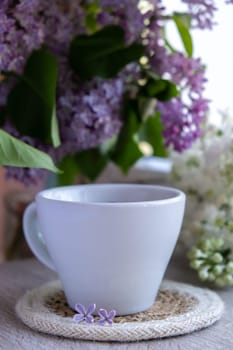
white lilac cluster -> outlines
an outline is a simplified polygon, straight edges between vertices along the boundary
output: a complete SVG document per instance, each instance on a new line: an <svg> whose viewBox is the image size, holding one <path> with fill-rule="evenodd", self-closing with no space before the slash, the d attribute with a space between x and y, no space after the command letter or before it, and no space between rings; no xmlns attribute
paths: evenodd
<svg viewBox="0 0 233 350"><path fill-rule="evenodd" d="M203 281L214 282L217 286L222 287L229 286L233 286L233 257L230 249L225 247L225 241L221 238L217 238L214 237L210 238L203 239L193 246L191 250L189 251L188 256L190 260L190 266L198 272L199 278Z"/></svg>
<svg viewBox="0 0 233 350"><path fill-rule="evenodd" d="M208 263L202 259L200 262L195 254L200 247L209 247L209 239L218 239L222 240L222 246L218 248L228 252L227 260L222 259L221 265L224 266L233 259L233 174L233 124L231 118L227 113L223 113L220 126L213 125L206 123L202 137L196 142L191 150L188 150L181 155L173 153L173 159L174 165L172 175L173 184L185 191L187 195L187 206L181 239L181 244L191 249L189 256L191 262L191 266L199 271L199 276L204 267L208 270L215 263L208 257ZM229 284L220 275L219 279L215 278L211 275L212 281L218 284L225 285ZM222 268L222 272L226 271Z"/></svg>

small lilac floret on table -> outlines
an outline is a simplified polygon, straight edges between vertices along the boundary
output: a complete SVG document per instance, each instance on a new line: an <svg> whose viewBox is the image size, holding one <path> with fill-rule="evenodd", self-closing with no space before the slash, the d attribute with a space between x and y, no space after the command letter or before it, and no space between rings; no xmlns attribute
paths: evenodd
<svg viewBox="0 0 233 350"><path fill-rule="evenodd" d="M90 324L94 322L94 318L93 315L92 315L96 308L96 305L94 304L90 304L86 309L84 305L78 303L78 304L75 305L75 309L78 313L74 315L73 319L74 321L79 323L83 321L85 321Z"/></svg>
<svg viewBox="0 0 233 350"><path fill-rule="evenodd" d="M98 313L100 317L100 320L98 322L99 325L112 325L114 321L113 320L116 315L116 311L115 310L111 310L108 314L107 310L103 309L99 309Z"/></svg>

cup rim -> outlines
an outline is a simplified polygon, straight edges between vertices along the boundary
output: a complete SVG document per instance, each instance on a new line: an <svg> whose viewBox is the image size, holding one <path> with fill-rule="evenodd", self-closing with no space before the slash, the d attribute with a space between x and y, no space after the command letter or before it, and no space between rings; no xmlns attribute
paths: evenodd
<svg viewBox="0 0 233 350"><path fill-rule="evenodd" d="M167 204L178 202L183 199L185 199L185 193L179 189L169 186L165 186L149 184L124 183L126 184L118 183L102 183L100 184L83 184L63 186L59 187L55 187L47 189L41 191L36 194L36 201L40 200L44 200L59 203L68 203L71 205L93 206L97 206L99 207L103 206L108 207L119 207L142 206L151 206ZM54 198L46 196L50 193L57 191L64 191L68 189L82 189L87 188L114 188L114 189L121 188L141 189L156 190L161 190L161 191L173 193L172 197L161 199L136 201L122 202L118 201L114 202L101 201L74 201L63 199Z"/></svg>

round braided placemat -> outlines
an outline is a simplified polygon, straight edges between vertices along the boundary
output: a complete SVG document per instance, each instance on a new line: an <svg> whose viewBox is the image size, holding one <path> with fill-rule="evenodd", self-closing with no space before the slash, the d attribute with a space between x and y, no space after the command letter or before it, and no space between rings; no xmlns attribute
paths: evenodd
<svg viewBox="0 0 233 350"><path fill-rule="evenodd" d="M113 326L101 326L95 323L90 325L85 323L77 323L73 321L74 311L70 309L66 302L65 298L61 285L59 281L54 281L44 285L39 288L29 291L16 303L16 312L19 318L28 326L35 330L46 333L76 339L82 339L100 341L134 341L167 337L189 333L211 325L215 322L220 319L224 308L223 303L216 293L207 289L203 289L186 284L170 281L163 282L155 302L151 308L145 311L132 315L115 317ZM95 315L95 321L99 318Z"/></svg>

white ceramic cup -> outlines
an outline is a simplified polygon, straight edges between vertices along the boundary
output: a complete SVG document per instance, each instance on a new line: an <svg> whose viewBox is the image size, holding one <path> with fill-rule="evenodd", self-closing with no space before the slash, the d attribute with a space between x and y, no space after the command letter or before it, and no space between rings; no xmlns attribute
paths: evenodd
<svg viewBox="0 0 233 350"><path fill-rule="evenodd" d="M153 304L168 263L173 251L182 225L185 203L185 194L177 189L152 185L122 184L98 184L96 185L82 185L62 187L45 190L37 194L35 203L30 204L25 211L23 223L25 236L28 243L35 256L43 263L57 272L62 284L69 305L72 309L77 302L87 306L92 303L96 304L97 308L115 309L118 315L124 315L146 310Z"/></svg>

